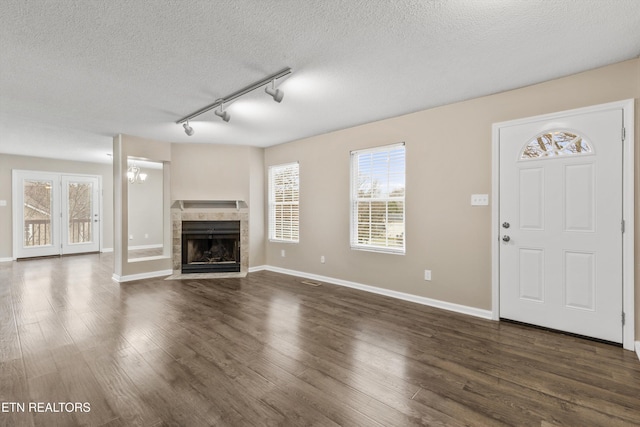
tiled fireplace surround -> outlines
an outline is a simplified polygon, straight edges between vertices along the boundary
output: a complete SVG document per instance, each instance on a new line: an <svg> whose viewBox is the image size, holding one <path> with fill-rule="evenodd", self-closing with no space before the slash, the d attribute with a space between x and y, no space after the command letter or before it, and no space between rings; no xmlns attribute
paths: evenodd
<svg viewBox="0 0 640 427"><path fill-rule="evenodd" d="M167 279L189 279L235 277L245 277L248 271L249 245L248 208L245 202L241 201L185 201L181 200L175 202L171 208L172 230L172 262L173 274ZM183 274L181 270L182 264L182 221L240 221L240 272L232 273L193 273Z"/></svg>

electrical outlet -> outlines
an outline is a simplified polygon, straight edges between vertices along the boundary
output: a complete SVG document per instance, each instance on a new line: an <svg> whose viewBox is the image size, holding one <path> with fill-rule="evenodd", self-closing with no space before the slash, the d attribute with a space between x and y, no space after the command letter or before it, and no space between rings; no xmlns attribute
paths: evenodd
<svg viewBox="0 0 640 427"><path fill-rule="evenodd" d="M489 203L489 198L488 194L472 194L471 197L471 205L474 206L487 206Z"/></svg>
<svg viewBox="0 0 640 427"><path fill-rule="evenodd" d="M145 232L144 238L147 239L149 238L149 234L146 234Z"/></svg>
<svg viewBox="0 0 640 427"><path fill-rule="evenodd" d="M320 258L320 261L323 265L325 262L325 257L323 254Z"/></svg>
<svg viewBox="0 0 640 427"><path fill-rule="evenodd" d="M131 240L133 240L134 236L132 235L130 235L129 238Z"/></svg>
<svg viewBox="0 0 640 427"><path fill-rule="evenodd" d="M7 206L7 200L0 200L0 206L4 207Z"/></svg>
<svg viewBox="0 0 640 427"><path fill-rule="evenodd" d="M282 249L281 252L281 257L286 257L286 253L284 249Z"/></svg>
<svg viewBox="0 0 640 427"><path fill-rule="evenodd" d="M431 281L431 270L424 270L424 280L427 281Z"/></svg>

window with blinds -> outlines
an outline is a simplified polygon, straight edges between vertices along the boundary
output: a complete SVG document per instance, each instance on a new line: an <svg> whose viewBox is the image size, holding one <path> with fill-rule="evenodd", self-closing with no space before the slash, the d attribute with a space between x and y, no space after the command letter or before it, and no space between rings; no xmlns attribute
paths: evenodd
<svg viewBox="0 0 640 427"><path fill-rule="evenodd" d="M271 241L294 242L299 242L299 166L298 162L281 165L270 166L268 174L269 178L269 238Z"/></svg>
<svg viewBox="0 0 640 427"><path fill-rule="evenodd" d="M354 151L351 154L351 248L356 249L405 254L405 143L391 145L370 149Z"/></svg>

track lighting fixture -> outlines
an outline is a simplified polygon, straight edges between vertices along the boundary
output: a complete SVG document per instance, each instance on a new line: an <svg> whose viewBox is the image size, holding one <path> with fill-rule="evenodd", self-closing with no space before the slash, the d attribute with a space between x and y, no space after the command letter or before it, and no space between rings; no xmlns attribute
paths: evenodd
<svg viewBox="0 0 640 427"><path fill-rule="evenodd" d="M272 74L223 98L219 98L215 102L176 121L177 124L182 124L187 135L191 137L194 133L193 129L189 124L189 120L216 108L220 107L219 111L214 111L215 115L219 116L227 123L230 119L230 115L224 108L224 103L227 103L266 85L265 90L276 102L280 103L284 96L284 92L280 89L275 89L275 81L287 75L292 73L292 69L288 67L278 72ZM271 83L271 87L267 86Z"/></svg>
<svg viewBox="0 0 640 427"><path fill-rule="evenodd" d="M188 121L186 121L183 125L185 132L188 136L192 136L194 133L194 129L190 126Z"/></svg>
<svg viewBox="0 0 640 427"><path fill-rule="evenodd" d="M284 92L283 91L279 89L275 89L275 80L271 80L271 88L268 86L265 87L265 92L273 97L274 101L280 103L282 100L284 96Z"/></svg>
<svg viewBox="0 0 640 427"><path fill-rule="evenodd" d="M219 110L214 111L215 115L216 115L222 118L225 122L229 122L230 118L230 117L229 113L225 110L224 109L222 102L220 105L220 110L218 111Z"/></svg>

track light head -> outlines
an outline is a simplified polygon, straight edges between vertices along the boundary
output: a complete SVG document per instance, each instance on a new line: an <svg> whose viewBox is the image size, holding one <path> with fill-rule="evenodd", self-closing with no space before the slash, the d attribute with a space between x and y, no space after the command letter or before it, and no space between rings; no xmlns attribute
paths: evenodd
<svg viewBox="0 0 640 427"><path fill-rule="evenodd" d="M265 92L273 97L274 101L275 101L279 103L281 102L284 96L284 92L282 90L278 89L273 89L268 86L265 88ZM272 84L273 86L273 81Z"/></svg>
<svg viewBox="0 0 640 427"><path fill-rule="evenodd" d="M224 110L220 109L218 112L218 110L214 111L215 114L220 117L226 122L229 122L230 118L230 116L228 112Z"/></svg>
<svg viewBox="0 0 640 427"><path fill-rule="evenodd" d="M188 121L184 123L183 124L183 125L185 132L188 136L192 136L194 133L194 129L189 125Z"/></svg>
<svg viewBox="0 0 640 427"><path fill-rule="evenodd" d="M287 67L279 71L253 83L222 98L218 98L212 103L174 122L177 124L183 124L186 134L190 136L194 133L193 129L189 126L188 120L194 118L212 110L216 115L220 117L227 123L230 119L230 114L224 110L224 104L230 102L255 90L260 88L265 87L265 92L271 96L275 102L280 103L285 95L283 91L275 88L275 82L281 78L292 73L291 67ZM219 111L215 110L219 107ZM271 83L270 88L268 83Z"/></svg>

